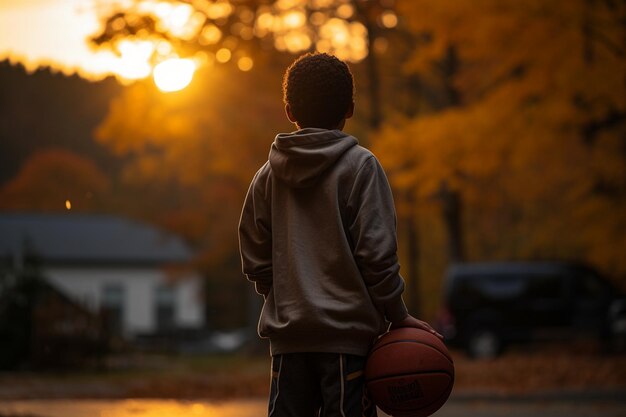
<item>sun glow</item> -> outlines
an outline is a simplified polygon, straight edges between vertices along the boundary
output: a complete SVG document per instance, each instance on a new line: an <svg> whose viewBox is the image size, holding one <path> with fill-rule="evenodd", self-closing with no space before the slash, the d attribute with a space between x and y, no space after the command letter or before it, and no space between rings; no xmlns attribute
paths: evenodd
<svg viewBox="0 0 626 417"><path fill-rule="evenodd" d="M118 75L125 79L132 80L141 79L150 76L151 68L149 61L155 48L153 43L149 41L132 41L124 40L119 43L118 48L122 56L116 69Z"/></svg>
<svg viewBox="0 0 626 417"><path fill-rule="evenodd" d="M185 62L174 40L192 41L215 52L200 51L211 60L224 65L232 60L240 71L251 71L255 63L248 56L248 51L238 49L237 43L257 37L274 44L278 50L295 54L313 49L334 54L353 63L363 60L369 52L368 30L358 20L350 21L356 12L354 6L346 0L276 0L272 6L262 5L256 11L233 0L117 0L113 2L98 0L40 0L0 1L0 60L9 59L11 63L22 63L29 73L44 65L68 75L76 73L89 80L100 80L112 74L124 85L152 77L161 91L176 91L188 85L198 67L207 65L208 59L198 59L198 54ZM102 30L101 17L117 9L114 3L135 13L149 15L155 22L155 28L167 36L152 36L148 30L142 29L130 36L114 39L104 47L94 49L88 40ZM378 23L384 29L398 26L398 16L390 9L380 15ZM119 16L110 22L112 30L123 31L130 22ZM232 16L238 16L240 21L229 26L225 22ZM374 45L380 51L387 47L381 42ZM311 5L313 12L309 15L307 3ZM334 11L331 7L334 3L339 5Z"/></svg>
<svg viewBox="0 0 626 417"><path fill-rule="evenodd" d="M154 82L161 91L166 92L172 92L181 90L187 86L191 81L196 69L196 65L194 61L190 59L183 59L173 58L160 63L154 68L153 73Z"/></svg>

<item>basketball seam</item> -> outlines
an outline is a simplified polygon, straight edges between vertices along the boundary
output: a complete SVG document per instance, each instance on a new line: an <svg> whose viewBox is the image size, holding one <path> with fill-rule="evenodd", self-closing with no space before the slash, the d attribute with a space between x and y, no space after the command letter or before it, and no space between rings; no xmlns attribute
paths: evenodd
<svg viewBox="0 0 626 417"><path fill-rule="evenodd" d="M431 374L437 374L439 373L448 375L451 379L453 383L454 379L454 374L443 370L436 371L426 371L414 372L398 373L391 375L383 376L370 379L365 382L369 383L386 379L394 378L399 377L412 376L416 374L422 375Z"/></svg>
<svg viewBox="0 0 626 417"><path fill-rule="evenodd" d="M394 343L410 343L421 344L429 347L435 350L443 355L452 365L454 364L450 356L436 347L431 344L413 340L409 339L403 339L399 340L394 340L376 347L368 354L371 355L376 351L384 347Z"/></svg>

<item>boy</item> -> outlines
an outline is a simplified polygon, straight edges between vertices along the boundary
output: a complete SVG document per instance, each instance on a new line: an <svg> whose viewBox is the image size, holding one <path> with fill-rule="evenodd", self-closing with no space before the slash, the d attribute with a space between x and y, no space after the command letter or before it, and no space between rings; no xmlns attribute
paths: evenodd
<svg viewBox="0 0 626 417"><path fill-rule="evenodd" d="M271 147L268 161L254 176L244 204L239 227L240 248L244 273L265 300L259 323L259 336L270 339L272 359L272 378L269 409L270 417L347 417L376 416L376 411L364 394L363 370L368 350L378 336L386 331L388 321L392 327L413 326L435 333L429 325L409 315L401 297L404 287L397 259L395 212L390 188L381 166L369 151L359 146L355 138L342 132L346 120L354 114L353 79L347 64L328 54L307 54L298 58L286 71L282 82L287 118L298 127L296 132L277 135Z"/></svg>

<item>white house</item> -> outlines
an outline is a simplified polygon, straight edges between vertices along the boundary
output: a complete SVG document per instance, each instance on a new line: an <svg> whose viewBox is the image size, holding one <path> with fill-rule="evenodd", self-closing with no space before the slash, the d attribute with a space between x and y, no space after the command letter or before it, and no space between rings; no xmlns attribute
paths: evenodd
<svg viewBox="0 0 626 417"><path fill-rule="evenodd" d="M146 224L115 216L79 214L17 214L1 213L0 218L0 257L11 260L15 268L21 268L28 256L35 256L42 274L53 286L95 312L105 310L113 325L125 336L131 339L135 336L176 329L201 329L204 324L204 310L201 292L202 282L198 274L183 266L188 265L192 257L191 249L178 237ZM173 275L172 270L180 271Z"/></svg>

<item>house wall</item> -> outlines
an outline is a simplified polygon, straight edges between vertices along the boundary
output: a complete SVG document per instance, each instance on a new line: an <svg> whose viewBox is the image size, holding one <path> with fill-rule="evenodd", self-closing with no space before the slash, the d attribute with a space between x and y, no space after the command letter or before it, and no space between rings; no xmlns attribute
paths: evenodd
<svg viewBox="0 0 626 417"><path fill-rule="evenodd" d="M93 311L98 311L102 305L105 288L113 285L123 287L123 314L122 323L124 334L129 337L141 333L151 333L157 330L156 311L156 298L157 288L167 283L166 274L158 268L128 268L50 267L44 269L44 276L60 290L84 305ZM183 279L179 278L173 286L175 305L175 323L177 327L192 328L202 327L204 323L203 305L201 298L201 281L198 276L191 275Z"/></svg>

